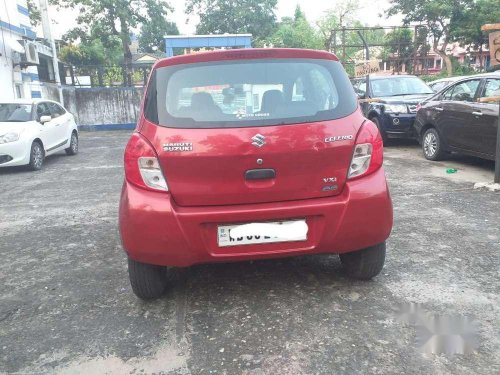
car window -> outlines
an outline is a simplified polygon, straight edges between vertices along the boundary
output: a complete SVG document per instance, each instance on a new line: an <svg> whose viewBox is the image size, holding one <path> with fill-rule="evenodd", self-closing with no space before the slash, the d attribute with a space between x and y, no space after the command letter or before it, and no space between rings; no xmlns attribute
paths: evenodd
<svg viewBox="0 0 500 375"><path fill-rule="evenodd" d="M435 92L438 92L445 88L450 82L451 81L441 81L443 82L439 82L429 85Z"/></svg>
<svg viewBox="0 0 500 375"><path fill-rule="evenodd" d="M449 100L456 101L465 101L472 102L475 96L475 94L481 80L470 80L468 81L462 82L454 86L451 91L449 98Z"/></svg>
<svg viewBox="0 0 500 375"><path fill-rule="evenodd" d="M416 77L406 77L402 76L400 77L395 77L370 80L371 87L374 97L380 97L406 95L432 94L433 92L431 88L420 79Z"/></svg>
<svg viewBox="0 0 500 375"><path fill-rule="evenodd" d="M267 126L329 120L346 116L355 111L357 104L353 89L341 64L335 61L307 59L260 59L241 61L224 61L171 66L157 69L154 85L149 88L147 96L146 114L151 120L168 127L203 128ZM156 100L158 120L153 112L149 96L155 92L157 96Z"/></svg>
<svg viewBox="0 0 500 375"><path fill-rule="evenodd" d="M51 111L53 117L56 118L64 114L65 112L65 111L62 107L55 103L49 103L49 107Z"/></svg>
<svg viewBox="0 0 500 375"><path fill-rule="evenodd" d="M0 103L0 122L25 122L31 120L31 105L26 104L4 103Z"/></svg>
<svg viewBox="0 0 500 375"><path fill-rule="evenodd" d="M353 82L353 86L355 90L355 92L359 95L365 95L366 93L366 79L359 79L354 81Z"/></svg>
<svg viewBox="0 0 500 375"><path fill-rule="evenodd" d="M37 105L37 118L39 121L41 117L44 116L51 116L52 118L52 114L48 105L48 103L42 102Z"/></svg>
<svg viewBox="0 0 500 375"><path fill-rule="evenodd" d="M500 96L500 79L488 79L486 82L483 92L482 97L495 97Z"/></svg>

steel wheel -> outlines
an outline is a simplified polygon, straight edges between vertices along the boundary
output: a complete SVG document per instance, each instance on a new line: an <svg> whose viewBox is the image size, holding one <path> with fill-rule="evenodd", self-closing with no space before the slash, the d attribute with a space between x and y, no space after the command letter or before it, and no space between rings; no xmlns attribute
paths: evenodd
<svg viewBox="0 0 500 375"><path fill-rule="evenodd" d="M31 150L29 167L33 170L40 170L42 167L44 160L45 154L44 156L44 151L42 145L38 142L34 142L32 145Z"/></svg>
<svg viewBox="0 0 500 375"><path fill-rule="evenodd" d="M435 135L431 132L430 132L428 133L427 133L424 139L423 148L424 146L424 153L429 157L433 157L435 154L437 150L437 140Z"/></svg>
<svg viewBox="0 0 500 375"><path fill-rule="evenodd" d="M444 155L445 151L443 148L442 142L439 134L435 128L427 129L422 138L422 147L423 153L426 159L436 161L442 159Z"/></svg>
<svg viewBox="0 0 500 375"><path fill-rule="evenodd" d="M76 133L74 131L71 136L70 142L70 146L66 149L65 150L68 155L76 155L78 152L78 137Z"/></svg>

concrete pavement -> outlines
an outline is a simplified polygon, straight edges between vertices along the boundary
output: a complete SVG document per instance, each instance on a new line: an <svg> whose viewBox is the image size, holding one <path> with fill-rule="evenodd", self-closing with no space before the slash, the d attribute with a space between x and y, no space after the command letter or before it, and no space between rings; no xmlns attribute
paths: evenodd
<svg viewBox="0 0 500 375"><path fill-rule="evenodd" d="M337 256L315 256L230 264L202 265L174 271L168 295L158 301L145 303L133 296L128 280L125 256L121 249L117 226L117 210L122 178L122 155L128 132L81 133L80 153L73 158L62 154L49 158L41 173L16 169L0 170L0 373L95 374L155 373L174 374L494 374L500 373L500 300L499 296L500 234L500 194L473 189L473 183L493 178L493 163L477 159L453 156L451 161L436 163L425 161L417 145L401 142L386 150L385 166L394 201L395 227L389 240L386 265L381 274L371 282L354 281L343 276ZM398 305L419 302L429 313L470 315L478 321L479 347L474 354L453 356L422 354L415 343L415 328L397 320ZM456 174L446 174L448 167L459 169Z"/></svg>

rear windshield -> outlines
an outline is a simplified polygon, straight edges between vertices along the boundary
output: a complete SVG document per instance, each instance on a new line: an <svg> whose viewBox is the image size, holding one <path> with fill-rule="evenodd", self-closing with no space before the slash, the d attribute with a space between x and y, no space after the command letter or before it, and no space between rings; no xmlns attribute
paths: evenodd
<svg viewBox="0 0 500 375"><path fill-rule="evenodd" d="M311 59L254 59L256 60L231 61L191 64L160 68L155 71L148 91L145 108L145 115L150 120L164 126L179 128L208 128L266 126L328 120L344 117L355 111L357 103L353 89L343 68L339 62L329 60Z"/></svg>

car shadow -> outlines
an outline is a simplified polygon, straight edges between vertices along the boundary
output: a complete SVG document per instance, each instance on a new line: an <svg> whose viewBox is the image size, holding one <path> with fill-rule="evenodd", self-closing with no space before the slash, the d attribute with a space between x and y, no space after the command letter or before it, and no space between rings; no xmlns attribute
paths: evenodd
<svg viewBox="0 0 500 375"><path fill-rule="evenodd" d="M336 254L319 254L285 258L225 263L218 263L198 265L185 268L171 268L169 276L169 287L166 294L162 298L168 299L180 294L184 294L187 289L198 295L213 294L216 290L226 297L234 293L251 295L256 294L260 295L279 290L290 292L297 288L301 290L319 290L325 288L336 287L340 290L359 285L371 285L370 282L356 280L348 277L345 273Z"/></svg>
<svg viewBox="0 0 500 375"><path fill-rule="evenodd" d="M49 166L58 162L58 160L67 156L64 152L54 154L47 157L44 161L41 171L34 171L30 170L28 166L20 166L4 167L0 168L0 175L9 175L21 173L28 173L43 172L43 170Z"/></svg>

